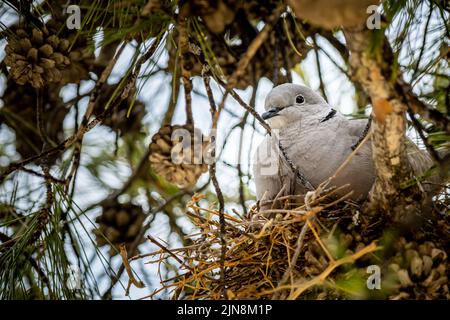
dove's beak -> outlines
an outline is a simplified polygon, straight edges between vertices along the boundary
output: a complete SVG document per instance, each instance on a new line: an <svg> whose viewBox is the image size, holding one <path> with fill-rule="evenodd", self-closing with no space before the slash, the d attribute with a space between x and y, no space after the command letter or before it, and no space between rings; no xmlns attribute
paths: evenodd
<svg viewBox="0 0 450 320"><path fill-rule="evenodd" d="M281 110L281 108L277 107L275 107L262 114L262 118L265 120L269 119L278 115L278 114Z"/></svg>

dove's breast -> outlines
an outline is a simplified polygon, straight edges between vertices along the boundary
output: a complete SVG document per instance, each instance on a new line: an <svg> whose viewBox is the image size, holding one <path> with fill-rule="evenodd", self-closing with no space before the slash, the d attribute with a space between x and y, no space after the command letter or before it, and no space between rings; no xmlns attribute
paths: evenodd
<svg viewBox="0 0 450 320"><path fill-rule="evenodd" d="M349 132L346 120L336 119L338 121L330 122L325 125L317 124L314 126L303 126L301 133L290 128L283 132L280 139L281 145L284 146L287 155L295 165L298 170L315 186L317 186L335 174L339 168L353 151L351 147L358 141L359 136ZM357 199L366 197L375 179L375 174L372 157L370 142L362 146L349 162L337 173L336 178L332 180L331 185L340 186L348 184L350 186L337 193L343 195L353 190L353 194L350 198ZM364 128L363 121L362 123L361 133Z"/></svg>

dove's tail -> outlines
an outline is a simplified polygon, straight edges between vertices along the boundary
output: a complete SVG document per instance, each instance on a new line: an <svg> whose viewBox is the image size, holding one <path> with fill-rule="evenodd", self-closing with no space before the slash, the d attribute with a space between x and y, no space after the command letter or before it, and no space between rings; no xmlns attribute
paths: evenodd
<svg viewBox="0 0 450 320"><path fill-rule="evenodd" d="M416 145L412 142L407 144L408 159L416 177L424 177L422 181L422 186L425 192L432 196L438 194L445 186L445 185L449 180L450 175L448 173L448 169L442 168L439 170L431 170L436 164L426 150L422 150ZM447 151L437 151L441 159L446 156L450 154L450 151L446 150ZM446 171L447 169L447 174L441 174Z"/></svg>

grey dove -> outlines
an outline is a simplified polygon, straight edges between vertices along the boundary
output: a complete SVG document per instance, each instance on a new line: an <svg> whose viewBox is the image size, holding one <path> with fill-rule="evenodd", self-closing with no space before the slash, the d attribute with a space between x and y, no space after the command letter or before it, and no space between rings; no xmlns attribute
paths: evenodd
<svg viewBox="0 0 450 320"><path fill-rule="evenodd" d="M331 177L352 152L354 147L360 139L367 125L367 119L349 119L334 109L318 94L306 86L291 84L282 84L272 89L265 101L265 112L262 116L267 122L272 130L272 135L267 135L257 149L254 159L253 170L258 200L273 200L281 190L283 195L301 194L308 191L306 187L314 188ZM372 156L371 142L367 141L359 149L348 163L331 182L329 186L342 186L349 183L349 187L343 188L337 195L344 195L353 189L352 200L361 200L366 198L375 180L375 172ZM407 148L408 156L415 174L419 175L432 166L433 162L426 152L422 151L411 141L407 138Z"/></svg>

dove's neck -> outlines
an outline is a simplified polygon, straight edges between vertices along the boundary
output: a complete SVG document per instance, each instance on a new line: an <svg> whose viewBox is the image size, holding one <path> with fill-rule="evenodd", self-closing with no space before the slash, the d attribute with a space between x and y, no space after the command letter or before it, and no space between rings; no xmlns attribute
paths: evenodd
<svg viewBox="0 0 450 320"><path fill-rule="evenodd" d="M294 162L295 168L304 174L312 183L316 185L334 173L336 163L340 163L341 153L337 154L336 150L344 149L341 145L347 141L341 137L342 135L341 131L346 126L341 126L346 120L344 116L338 112L332 112L331 107L324 110L304 117L284 128L279 133L277 142L282 147L287 158ZM335 161L326 161L330 158L330 154L339 159Z"/></svg>
<svg viewBox="0 0 450 320"><path fill-rule="evenodd" d="M301 145L303 150L314 149L321 145L333 144L337 133L340 129L340 125L342 121L346 121L345 117L337 111L331 108L324 108L313 113L308 113L308 115L297 120L292 121L290 124L284 127L278 132L277 136L282 144L289 144L289 141L295 141Z"/></svg>
<svg viewBox="0 0 450 320"><path fill-rule="evenodd" d="M311 131L317 134L317 127L327 127L337 121L342 115L334 109L330 108L319 108L321 109L310 110L307 115L296 120L294 120L288 125L284 127L280 130L280 136L286 135L287 136L292 136L293 133L298 136L299 134L304 135Z"/></svg>

